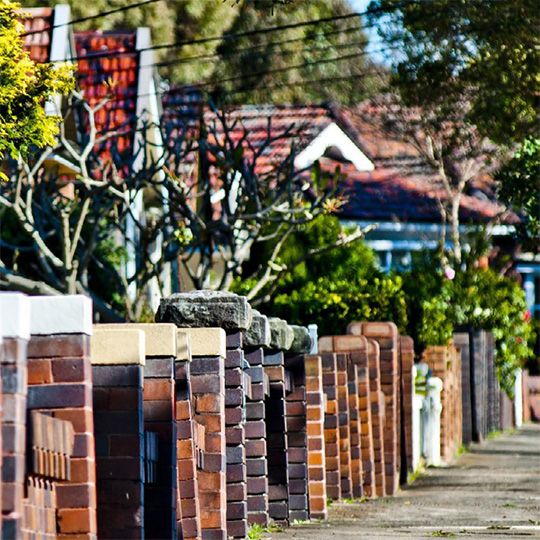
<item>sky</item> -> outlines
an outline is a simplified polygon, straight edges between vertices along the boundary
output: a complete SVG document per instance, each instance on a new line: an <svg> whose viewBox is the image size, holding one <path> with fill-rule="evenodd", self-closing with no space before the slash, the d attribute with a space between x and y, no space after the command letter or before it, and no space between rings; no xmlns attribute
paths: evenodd
<svg viewBox="0 0 540 540"><path fill-rule="evenodd" d="M376 28L369 28L366 32L371 42L375 42L375 44L368 46L368 50L373 51L381 48L383 46L380 44L376 44L379 40ZM363 12L367 9L369 5L371 0L349 0L349 3L353 9L357 12ZM384 56L375 52L372 56L377 60L381 62L385 62Z"/></svg>

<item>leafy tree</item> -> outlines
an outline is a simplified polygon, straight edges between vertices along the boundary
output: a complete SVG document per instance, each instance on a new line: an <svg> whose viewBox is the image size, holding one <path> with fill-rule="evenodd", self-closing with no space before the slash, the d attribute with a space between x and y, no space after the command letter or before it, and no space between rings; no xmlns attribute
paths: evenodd
<svg viewBox="0 0 540 540"><path fill-rule="evenodd" d="M352 231L344 231L336 216L321 216L320 218L302 227L286 240L280 257L275 263L283 269L276 280L260 291L258 297L251 301L265 312L282 317L295 324L317 323L321 335L344 333L348 323L354 320L392 320L404 331L406 323L406 313L400 278L388 277L377 268L375 254L360 241L363 231L344 245L340 245L340 239L350 235ZM235 284L235 291L251 296L254 284L246 280ZM251 255L255 262L266 259L258 250ZM305 253L311 253L308 263L304 261Z"/></svg>
<svg viewBox="0 0 540 540"><path fill-rule="evenodd" d="M501 385L508 394L512 396L515 371L533 356L534 334L523 291L519 283L511 278L502 276L492 269L482 269L469 265L466 270L457 272L451 279L444 275L436 261L428 259L425 264L403 275L403 289L406 293L409 325L408 330L415 340L419 351L429 345L445 345L451 342L455 327L466 325L491 331L495 339L496 349L495 361L498 377Z"/></svg>
<svg viewBox="0 0 540 540"><path fill-rule="evenodd" d="M359 18L351 18L241 38L225 42L218 49L221 57L214 76L219 88L228 93L235 90L241 93L231 98L244 102L268 102L283 103L331 100L346 103L358 102L375 85L367 75L363 81L357 76L363 74L369 64L368 57L364 56L367 40ZM274 11L258 9L263 2L244 3L238 16L231 27L229 32L243 32L269 27L343 15L351 13L351 8L345 0L315 0L308 2L291 2ZM305 67L291 70L286 67L305 65ZM240 79L229 82L218 83L229 78ZM315 81L305 85L302 80Z"/></svg>
<svg viewBox="0 0 540 540"><path fill-rule="evenodd" d="M55 95L67 93L74 85L72 68L68 65L35 64L24 50L21 35L24 31L24 27L17 12L18 4L5 0L0 5L0 160L8 155L14 159L29 157L34 148L41 148L54 142L54 137L58 130L59 117L48 115L45 110L45 103L51 100Z"/></svg>
<svg viewBox="0 0 540 540"><path fill-rule="evenodd" d="M518 235L525 249L529 249L534 252L538 250L540 235L540 138L528 138L514 155L496 174L500 187L499 196L523 216L524 222L517 226Z"/></svg>
<svg viewBox="0 0 540 540"><path fill-rule="evenodd" d="M427 2L403 2L399 0L373 0L369 7L377 10L371 15L372 19L381 21L380 32L384 39L400 44L400 54L395 56L396 75L393 81L407 106L423 106L427 103L456 104L465 99L470 103L466 119L476 125L484 135L498 142L521 141L531 134L538 133L539 117L539 96L537 91L540 78L539 35L540 12L535 0L475 0L469 1L439 0Z"/></svg>
<svg viewBox="0 0 540 540"><path fill-rule="evenodd" d="M188 288L226 289L242 272L242 266L255 244L263 239L270 227L286 237L301 225L310 222L337 205L340 174L326 175L315 171L311 178L294 168L294 145L284 161L259 173L257 161L276 140L294 138L293 128L275 131L269 124L267 140L253 147L246 130L239 137L230 135L238 121L217 110L208 113L199 129L195 130L192 123L161 126L165 141L162 151L157 151L153 141L156 127L139 122L133 157L118 152L117 132L96 133L94 117L106 101L91 107L74 91L67 113L89 120L82 134L80 147L69 140L63 124L55 145L37 152L32 163L12 162L8 179L0 197L0 219L4 225L0 239L0 287L42 294L83 293L92 297L97 310L105 320L139 320L144 317L152 297L170 293L170 265L180 264L183 275L189 278ZM57 155L67 156L72 170L53 164ZM95 150L107 142L111 152L104 156Z"/></svg>
<svg viewBox="0 0 540 540"><path fill-rule="evenodd" d="M425 179L431 183L433 188L431 193L438 205L441 217L441 245L444 266L448 266L452 263L459 267L462 260L462 254L460 228L460 210L463 197L474 181L492 172L496 167L500 158L500 149L480 133L476 126L467 119L471 104L465 99L457 102L427 101L421 106L408 106L402 95L395 93L387 93L373 99L359 107L356 113L367 122L373 122L390 136L408 142L416 151L425 167ZM447 226L450 230L452 250L448 261L445 252ZM405 168L404 173L410 173Z"/></svg>

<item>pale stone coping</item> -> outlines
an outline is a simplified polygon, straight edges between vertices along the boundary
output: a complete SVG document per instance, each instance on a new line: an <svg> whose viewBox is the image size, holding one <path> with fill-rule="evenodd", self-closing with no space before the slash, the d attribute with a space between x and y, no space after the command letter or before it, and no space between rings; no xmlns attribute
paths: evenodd
<svg viewBox="0 0 540 540"><path fill-rule="evenodd" d="M191 356L220 356L224 358L226 357L226 334L224 330L220 328L185 328L187 329L181 329L189 334L191 345Z"/></svg>
<svg viewBox="0 0 540 540"><path fill-rule="evenodd" d="M77 334L81 334L92 335L92 301L87 297L83 295L66 295L64 296L40 296L30 297L31 310L30 317L30 330L32 335Z"/></svg>
<svg viewBox="0 0 540 540"><path fill-rule="evenodd" d="M175 326L176 332L176 345L177 343L176 359L180 361L191 361L192 355L191 335L187 329L178 329L177 330Z"/></svg>
<svg viewBox="0 0 540 540"><path fill-rule="evenodd" d="M145 353L146 357L157 356L177 356L177 328L174 324L166 323L115 323L111 324L103 324L97 325L93 328L100 329L112 329L116 330L123 329L133 329L143 331L145 335Z"/></svg>
<svg viewBox="0 0 540 540"><path fill-rule="evenodd" d="M2 338L10 338L30 340L31 319L30 315L31 311L31 305L30 298L22 293L6 292L0 293L0 330Z"/></svg>
<svg viewBox="0 0 540 540"><path fill-rule="evenodd" d="M101 328L98 326L94 326L94 331L91 340L91 364L96 365L145 365L145 334L142 330L122 328L117 329L111 328Z"/></svg>

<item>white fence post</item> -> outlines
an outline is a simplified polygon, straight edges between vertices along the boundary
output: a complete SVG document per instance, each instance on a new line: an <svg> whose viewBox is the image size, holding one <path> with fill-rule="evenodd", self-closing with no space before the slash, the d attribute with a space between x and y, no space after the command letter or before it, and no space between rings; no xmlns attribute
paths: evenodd
<svg viewBox="0 0 540 540"><path fill-rule="evenodd" d="M523 374L521 369L516 370L516 375L514 387L514 405L515 427L521 427L523 423Z"/></svg>
<svg viewBox="0 0 540 540"><path fill-rule="evenodd" d="M440 421L442 408L441 399L441 392L443 387L443 383L441 379L437 377L430 377L427 382L427 391L426 404L428 408L425 443L425 450L426 460L428 465L439 466L441 462L440 440L441 442L440 434L441 430Z"/></svg>

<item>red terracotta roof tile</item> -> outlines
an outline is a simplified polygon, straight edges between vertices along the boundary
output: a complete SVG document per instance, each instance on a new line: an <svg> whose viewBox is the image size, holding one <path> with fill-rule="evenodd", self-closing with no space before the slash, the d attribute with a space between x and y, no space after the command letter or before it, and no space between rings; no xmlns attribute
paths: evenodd
<svg viewBox="0 0 540 540"><path fill-rule="evenodd" d="M25 8L21 10L26 16L24 22L25 33L29 33L24 39L24 49L29 53L32 60L39 63L49 62L50 56L50 47L52 36L52 29L54 13L53 8Z"/></svg>
<svg viewBox="0 0 540 540"><path fill-rule="evenodd" d="M78 84L90 106L95 107L108 97L109 99L105 106L98 110L95 116L96 127L99 135L103 135L112 131L118 131L119 135L101 144L98 150L101 160L106 161L112 159L120 163L133 154L133 143L137 120L136 116L138 81L139 54L136 50L136 32L110 32L88 31L86 32L76 32L74 36L78 60ZM104 52L113 52L117 55L99 56Z"/></svg>
<svg viewBox="0 0 540 540"><path fill-rule="evenodd" d="M257 161L257 173L264 174L286 159L294 142L298 152L303 149L332 122L337 123L375 165L375 170L371 172L360 172L350 163L341 163L325 157L321 161L326 169L335 168L339 163L347 177L345 183L350 200L340 217L362 220L440 222L436 196L445 197L434 185L432 174L415 148L409 143L387 135L377 125L360 120L345 109L331 105L255 105L235 107L228 112L229 124L237 121L230 135L233 140L240 140L247 130L249 145L253 148L245 153L248 158L271 138L271 142ZM485 188L491 184L488 178L481 178L469 193L463 197L460 210L461 218L464 222L485 222L502 214L504 208L494 200L494 193ZM206 111L204 118L207 125L216 125L216 114ZM165 107L166 116L172 123L180 121L178 115ZM505 218L508 223L515 221L516 217L508 214ZM281 137L290 128L294 133L289 137ZM223 136L223 130L217 128L218 136Z"/></svg>

